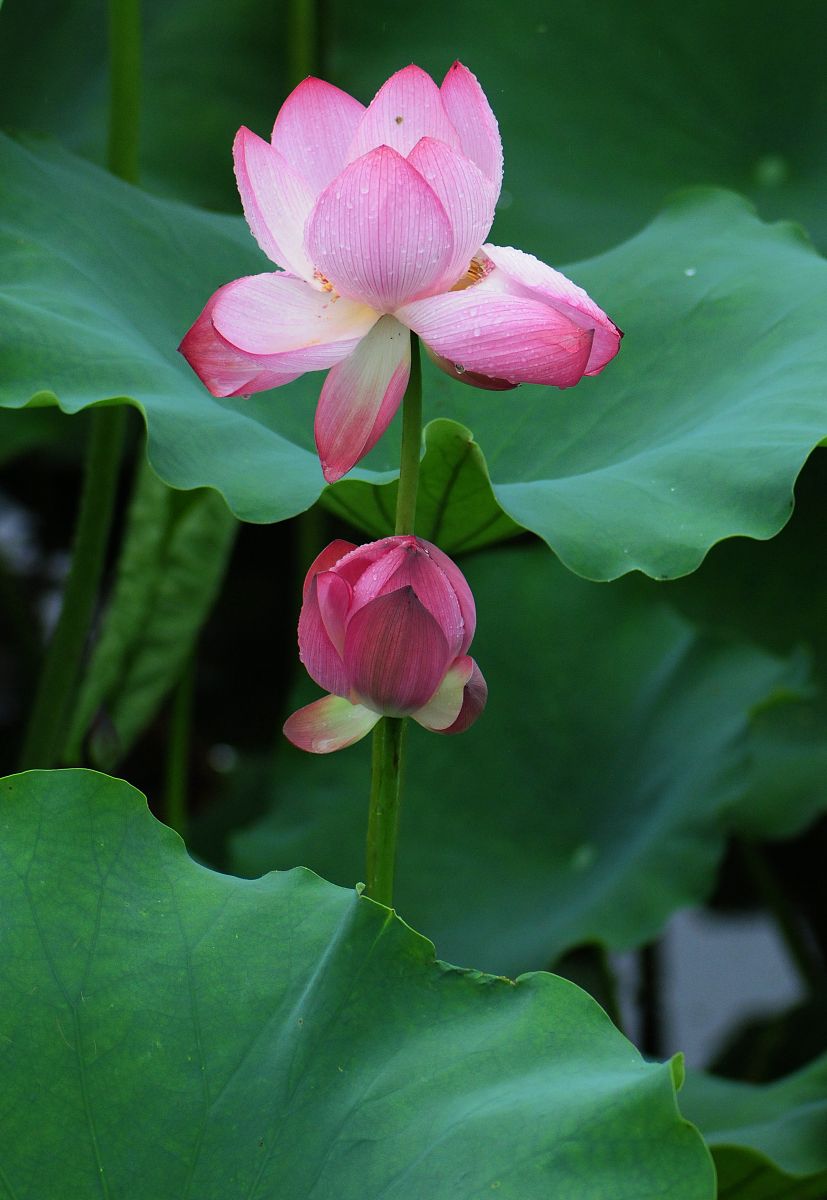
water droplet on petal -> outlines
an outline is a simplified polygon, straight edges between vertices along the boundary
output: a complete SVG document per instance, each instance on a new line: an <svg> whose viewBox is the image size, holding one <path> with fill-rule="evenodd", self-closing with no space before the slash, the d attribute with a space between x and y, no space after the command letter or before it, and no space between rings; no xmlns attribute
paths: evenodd
<svg viewBox="0 0 827 1200"><path fill-rule="evenodd" d="M464 365L459 363L455 363L454 368L457 374L460 375L464 373L466 369Z"/></svg>

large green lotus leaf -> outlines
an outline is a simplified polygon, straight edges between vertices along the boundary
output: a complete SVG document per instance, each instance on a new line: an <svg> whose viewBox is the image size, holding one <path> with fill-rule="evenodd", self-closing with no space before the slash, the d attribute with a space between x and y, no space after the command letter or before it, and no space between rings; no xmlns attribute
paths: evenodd
<svg viewBox="0 0 827 1200"><path fill-rule="evenodd" d="M490 1194L520 1200L568 1195L583 1200L632 1200L666 1193L677 1200L711 1200L715 1186L708 1153L697 1133L677 1112L674 1090L680 1067L645 1063L588 996L563 979L536 973L514 983L435 962L432 945L383 907L299 870L251 882L214 873L192 862L180 841L151 817L141 796L126 783L85 771L13 776L0 784L0 882L5 996L0 1015L2 1177L7 1194L19 1200L87 1200L91 1195L146 1200L270 1200L340 1199L471 1200Z"/></svg>
<svg viewBox="0 0 827 1200"><path fill-rule="evenodd" d="M827 1055L795 1074L769 1085L754 1085L690 1072L681 1101L683 1110L697 1124L714 1154L718 1175L720 1200L798 1200L822 1200L827 1192Z"/></svg>
<svg viewBox="0 0 827 1200"><path fill-rule="evenodd" d="M632 5L593 0L586 18L579 6L524 0L513 6L490 0L392 5L376 0L324 4L321 73L366 101L393 70L415 60L440 79L455 56L466 62L483 82L499 119L505 147L505 189L497 221L497 237L559 261L595 253L628 236L653 215L671 189L694 183L721 183L752 194L768 217L789 216L806 222L827 246L823 197L827 180L827 92L822 54L827 28L824 11L809 0L790 0L781 17L775 0L699 0L676 11L659 0L638 0ZM199 203L235 206L229 151L233 134L242 123L265 135L288 88L284 67L288 9L265 0L145 0L142 128L144 174L148 181ZM101 160L105 145L106 70L104 21L101 12L81 0L55 5L54 0L8 0L0 18L2 96L0 123L51 132Z"/></svg>
<svg viewBox="0 0 827 1200"><path fill-rule="evenodd" d="M789 515L791 484L809 450L827 429L824 377L827 370L827 266L791 228L764 228L740 200L723 193L687 195L633 241L575 271L631 331L619 357L602 376L566 393L531 387L503 397L456 384L433 369L427 373L426 416L460 418L483 450L496 501L513 520L543 537L573 570L588 576L609 579L637 567L661 578L692 570L713 542L738 533L769 538ZM292 515L314 502L324 484L312 447L312 416L320 376L308 375L274 394L221 402L210 397L175 351L179 338L219 283L265 266L240 220L222 218L149 197L56 149L33 150L3 138L0 147L5 215L0 218L8 280L0 294L3 342L0 402L12 407L57 399L68 412L102 400L128 399L143 410L148 424L150 461L163 479L177 487L214 486L242 520L269 521ZM354 477L371 482L387 482L397 463L398 433L395 425Z"/></svg>
<svg viewBox="0 0 827 1200"><path fill-rule="evenodd" d="M427 734L412 723L400 838L398 906L404 917L433 936L440 954L508 973L549 963L570 946L597 940L616 948L642 944L657 933L671 913L708 895L740 798L757 784L748 773L755 753L751 717L755 708L799 694L805 677L799 660L778 658L743 641L704 635L630 578L609 587L578 580L539 548L503 547L474 556L463 565L477 601L479 626L472 650L490 685L488 708L473 728L457 738ZM301 862L344 885L362 879L370 749L365 742L326 758L306 755L285 745L276 757L269 784L271 811L234 838L234 866L248 874ZM776 790L776 802L748 815L750 832L768 835L787 829L798 804L800 820L812 813L811 794ZM296 706L319 693L310 685L293 696Z"/></svg>

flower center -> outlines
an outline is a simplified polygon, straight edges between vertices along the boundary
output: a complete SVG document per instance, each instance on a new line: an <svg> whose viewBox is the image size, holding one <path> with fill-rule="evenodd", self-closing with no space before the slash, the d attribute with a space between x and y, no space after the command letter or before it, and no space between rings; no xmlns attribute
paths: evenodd
<svg viewBox="0 0 827 1200"><path fill-rule="evenodd" d="M331 300L334 302L340 298L333 285L318 269L314 269L314 278L319 281L323 291L327 292L331 296Z"/></svg>
<svg viewBox="0 0 827 1200"><path fill-rule="evenodd" d="M465 273L450 290L455 291L464 290L482 281L493 269L493 262L480 250L471 260Z"/></svg>

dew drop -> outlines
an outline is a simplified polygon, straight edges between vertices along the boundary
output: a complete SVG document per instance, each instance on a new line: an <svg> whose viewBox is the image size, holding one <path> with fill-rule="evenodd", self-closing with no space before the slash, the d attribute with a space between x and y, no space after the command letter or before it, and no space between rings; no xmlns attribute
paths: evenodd
<svg viewBox="0 0 827 1200"><path fill-rule="evenodd" d="M690 277L695 276L696 272L696 267L689 267L684 270L685 276Z"/></svg>
<svg viewBox="0 0 827 1200"><path fill-rule="evenodd" d="M466 369L464 365L459 363L455 363L454 366L455 372L459 375L464 374Z"/></svg>

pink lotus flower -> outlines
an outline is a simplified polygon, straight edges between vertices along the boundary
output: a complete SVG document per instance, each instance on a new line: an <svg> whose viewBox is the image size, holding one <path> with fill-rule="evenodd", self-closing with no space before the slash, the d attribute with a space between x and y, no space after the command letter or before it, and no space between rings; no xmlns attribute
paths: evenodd
<svg viewBox="0 0 827 1200"><path fill-rule="evenodd" d="M437 363L450 374L484 388L507 388L526 382L566 387L600 371L617 352L621 333L585 292L555 270L520 250L486 244L502 180L502 149L496 120L474 75L456 61L439 89L427 73L411 64L384 83L368 108L335 86L308 77L289 96L278 114L269 143L243 127L233 143L236 176L247 222L263 251L282 271L244 277L217 290L179 348L214 396L241 395L280 386L308 371L329 369L316 410L315 438L326 480L337 481L374 446L398 408L410 374L410 329L420 336Z"/></svg>
<svg viewBox="0 0 827 1200"><path fill-rule="evenodd" d="M466 655L477 624L474 601L465 578L452 560L435 546L412 535L390 537L358 547L342 540L333 541L313 562L306 577L298 633L301 658L312 679L331 694L295 712L284 725L285 735L298 747L318 754L349 746L368 733L383 715L412 717L430 731L448 734L461 732L471 725L485 706L488 688L474 660Z"/></svg>

